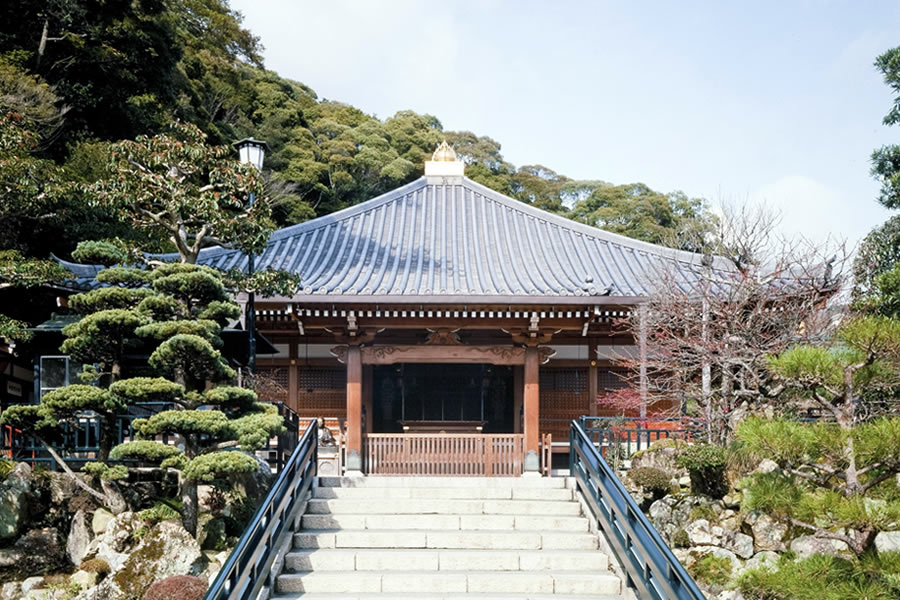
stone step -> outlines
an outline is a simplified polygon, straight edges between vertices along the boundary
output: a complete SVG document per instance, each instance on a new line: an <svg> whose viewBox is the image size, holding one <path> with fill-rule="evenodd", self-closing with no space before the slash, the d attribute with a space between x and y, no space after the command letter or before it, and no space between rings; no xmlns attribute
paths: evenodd
<svg viewBox="0 0 900 600"><path fill-rule="evenodd" d="M530 489L567 488L567 478L561 477L447 477L391 476L366 476L364 477L318 477L318 483L319 487L384 488L501 488Z"/></svg>
<svg viewBox="0 0 900 600"><path fill-rule="evenodd" d="M320 571L394 571L399 570L440 571L608 571L608 557L599 551L541 550L530 550L520 551L510 550L388 549L384 550L356 549L311 549L290 551L285 558L285 570L289 572Z"/></svg>
<svg viewBox="0 0 900 600"><path fill-rule="evenodd" d="M395 529L377 530L325 530L298 531L294 535L293 546L297 549L330 548L356 548L421 549L425 548L446 549L533 550L549 549L592 550L598 548L596 535L589 533L546 531L523 531L493 530L473 531L399 530Z"/></svg>
<svg viewBox="0 0 900 600"><path fill-rule="evenodd" d="M516 500L570 501L574 499L573 490L566 488L473 487L449 488L433 487L400 488L388 487L316 487L313 497L319 499L368 499L372 498L385 499L407 498L444 499L483 499Z"/></svg>
<svg viewBox="0 0 900 600"><path fill-rule="evenodd" d="M545 572L461 571L429 572L413 571L367 572L314 571L282 574L276 579L276 591L281 594L302 592L323 593L437 593L442 595L451 593L556 594L621 594L621 581L610 572L588 573L549 571Z"/></svg>
<svg viewBox="0 0 900 600"><path fill-rule="evenodd" d="M313 498L308 502L307 514L469 514L520 515L581 515L581 506L576 502L545 501L537 500L476 500L454 499L442 500L412 499L322 499Z"/></svg>
<svg viewBox="0 0 900 600"><path fill-rule="evenodd" d="M570 600L622 600L623 596L618 594L612 595L573 595L525 593L521 594L503 593L499 594L479 593L448 594L442 593L429 594L417 593L392 593L388 594L374 593L302 593L298 594L272 596L271 600L414 600Z"/></svg>
<svg viewBox="0 0 900 600"><path fill-rule="evenodd" d="M302 528L306 530L327 529L384 529L437 530L534 530L587 532L589 528L589 521L582 516L474 515L423 515L415 514L393 515L327 514L305 514L302 518Z"/></svg>

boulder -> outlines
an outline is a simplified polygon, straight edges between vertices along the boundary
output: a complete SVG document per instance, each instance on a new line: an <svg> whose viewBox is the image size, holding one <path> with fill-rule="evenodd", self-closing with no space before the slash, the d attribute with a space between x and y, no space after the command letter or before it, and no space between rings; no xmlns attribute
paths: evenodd
<svg viewBox="0 0 900 600"><path fill-rule="evenodd" d="M688 562L681 561L687 567L694 564L697 561L708 554L712 554L720 558L724 558L730 561L732 566L732 573L736 572L742 568L742 564L735 554L729 550L716 546L697 546L687 549Z"/></svg>
<svg viewBox="0 0 900 600"><path fill-rule="evenodd" d="M721 545L743 559L750 559L754 554L754 540L751 536L738 532L731 532L724 536Z"/></svg>
<svg viewBox="0 0 900 600"><path fill-rule="evenodd" d="M142 539L140 543L127 558L120 568L107 577L87 595L83 593L79 596L79 600L138 600L153 583L169 576L195 574L203 571L206 561L198 543L181 525L172 521L164 521L153 527Z"/></svg>
<svg viewBox="0 0 900 600"><path fill-rule="evenodd" d="M21 585L22 594L26 595L34 589L43 582L43 578L41 575L36 577L30 577L24 580Z"/></svg>
<svg viewBox="0 0 900 600"><path fill-rule="evenodd" d="M852 558L853 554L848 545L844 541L811 536L800 536L792 541L790 545L790 550L795 553L800 559L807 558L815 554L822 554Z"/></svg>
<svg viewBox="0 0 900 600"><path fill-rule="evenodd" d="M5 548L0 550L0 569L6 569L14 566L22 560L23 556L22 552L14 548Z"/></svg>
<svg viewBox="0 0 900 600"><path fill-rule="evenodd" d="M9 582L0 587L0 600L19 600L23 595L21 584L20 582Z"/></svg>
<svg viewBox="0 0 900 600"><path fill-rule="evenodd" d="M93 587L97 584L98 577L98 573L80 570L70 576L69 583L78 585L83 591Z"/></svg>
<svg viewBox="0 0 900 600"><path fill-rule="evenodd" d="M900 551L900 531L882 531L875 537L875 545L878 552Z"/></svg>
<svg viewBox="0 0 900 600"><path fill-rule="evenodd" d="M16 541L13 547L21 553L22 557L17 566L23 573L41 573L64 567L68 562L64 545L61 541L58 530L51 527L30 530Z"/></svg>
<svg viewBox="0 0 900 600"><path fill-rule="evenodd" d="M99 558L107 562L113 571L119 569L128 557L127 552L135 541L135 532L141 527L142 523L133 512L125 512L108 521L106 530L103 534L94 539L86 556Z"/></svg>
<svg viewBox="0 0 900 600"><path fill-rule="evenodd" d="M704 519L700 519L690 523L686 526L684 528L692 545L698 546L705 545L711 545L713 542L709 520Z"/></svg>
<svg viewBox="0 0 900 600"><path fill-rule="evenodd" d="M687 446L686 442L673 439L664 439L653 443L649 448L634 453L631 457L631 468L644 467L651 467L660 469L678 478L687 476L687 470L677 464L677 457L681 450Z"/></svg>
<svg viewBox="0 0 900 600"><path fill-rule="evenodd" d="M755 554L748 560L745 563L744 570L757 569L773 570L777 569L777 564L779 560L779 554L772 551L763 551Z"/></svg>
<svg viewBox="0 0 900 600"><path fill-rule="evenodd" d="M86 554L92 539L92 532L87 523L87 518L83 510L79 510L72 519L69 533L66 544L66 552L71 562L76 566L80 564Z"/></svg>
<svg viewBox="0 0 900 600"><path fill-rule="evenodd" d="M752 473L755 474L763 474L772 472L780 469L779 465L774 461L770 459L763 459Z"/></svg>
<svg viewBox="0 0 900 600"><path fill-rule="evenodd" d="M662 531L672 522L672 506L674 499L670 497L666 497L652 503L648 510L649 518L656 529Z"/></svg>
<svg viewBox="0 0 900 600"><path fill-rule="evenodd" d="M115 516L109 511L104 508L98 508L93 512L91 527L95 536L102 534L106 531L108 524Z"/></svg>
<svg viewBox="0 0 900 600"><path fill-rule="evenodd" d="M740 508L741 503L743 499L743 495L739 492L733 492L735 493L723 495L722 501L723 505L727 508L736 510Z"/></svg>
<svg viewBox="0 0 900 600"><path fill-rule="evenodd" d="M744 521L750 528L752 532L755 544L755 551L784 551L786 548L783 540L788 530L788 526L780 521L777 521L768 515L759 511L752 511L745 516Z"/></svg>
<svg viewBox="0 0 900 600"><path fill-rule="evenodd" d="M0 485L0 541L13 539L18 535L28 518L28 504L27 497L31 489L32 477L32 468L24 463L18 463Z"/></svg>

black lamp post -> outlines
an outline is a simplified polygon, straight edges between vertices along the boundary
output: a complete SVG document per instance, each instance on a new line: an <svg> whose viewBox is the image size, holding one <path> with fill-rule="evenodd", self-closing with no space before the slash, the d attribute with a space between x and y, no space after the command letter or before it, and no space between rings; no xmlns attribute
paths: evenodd
<svg viewBox="0 0 900 600"><path fill-rule="evenodd" d="M241 162L251 164L258 170L262 169L265 153L268 148L267 142L250 137L239 141L233 144L238 151ZM246 320L246 326L249 336L249 354L248 367L251 373L256 373L256 343L255 312L255 293L250 290L248 301L248 312ZM249 252L248 257L248 275L252 275L255 269L255 256ZM251 193L249 199L251 208L255 201L255 194Z"/></svg>

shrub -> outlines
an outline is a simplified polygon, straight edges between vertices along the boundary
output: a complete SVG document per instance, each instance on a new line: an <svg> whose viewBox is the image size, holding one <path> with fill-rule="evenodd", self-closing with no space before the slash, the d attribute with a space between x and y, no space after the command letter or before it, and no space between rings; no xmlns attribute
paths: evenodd
<svg viewBox="0 0 900 600"><path fill-rule="evenodd" d="M769 571L763 569L751 570L741 576L736 585L747 600L843 600L847 599L886 600L900 598L900 552L885 552L878 554L866 554L860 560L824 555L815 555L796 562L782 557L776 570Z"/></svg>
<svg viewBox="0 0 900 600"><path fill-rule="evenodd" d="M691 576L697 581L711 585L722 586L726 585L729 581L731 577L733 568L732 561L728 558L723 556L719 556L710 553L697 560L688 570Z"/></svg>
<svg viewBox="0 0 900 600"><path fill-rule="evenodd" d="M120 465L110 467L104 463L98 461L86 463L82 468L82 472L86 473L92 476L97 477L104 481L112 481L124 479L128 478L128 471L127 467Z"/></svg>
<svg viewBox="0 0 900 600"><path fill-rule="evenodd" d="M691 482L692 493L706 495L718 499L722 498L728 492L728 486L725 475L725 471L727 464L727 453L723 448L710 444L694 444L684 449L678 457L678 465L688 470Z"/></svg>
<svg viewBox="0 0 900 600"><path fill-rule="evenodd" d="M671 479L670 475L661 469L653 467L637 467L628 471L628 477L635 483L651 493L655 496L663 496L670 491L671 483Z"/></svg>
<svg viewBox="0 0 900 600"><path fill-rule="evenodd" d="M689 515L689 520L694 521L702 519L712 522L717 520L718 516L715 511L710 505L702 504L692 508Z"/></svg>
<svg viewBox="0 0 900 600"><path fill-rule="evenodd" d="M152 507L141 511L137 514L138 518L152 526L161 521L180 518L180 513L174 508L163 502L156 502Z"/></svg>
<svg viewBox="0 0 900 600"><path fill-rule="evenodd" d="M0 459L0 480L4 479L10 474L15 467L15 462L10 460Z"/></svg>
<svg viewBox="0 0 900 600"><path fill-rule="evenodd" d="M181 575L177 575L160 580L149 587L142 597L142 600L202 600L208 586L206 581L199 577Z"/></svg>
<svg viewBox="0 0 900 600"><path fill-rule="evenodd" d="M671 537L671 542L674 547L681 548L686 548L691 546L690 538L687 532L682 528L680 528L674 532Z"/></svg>
<svg viewBox="0 0 900 600"><path fill-rule="evenodd" d="M80 570L97 574L99 578L103 578L111 572L111 568L107 561L98 558L94 558L83 561L79 567Z"/></svg>

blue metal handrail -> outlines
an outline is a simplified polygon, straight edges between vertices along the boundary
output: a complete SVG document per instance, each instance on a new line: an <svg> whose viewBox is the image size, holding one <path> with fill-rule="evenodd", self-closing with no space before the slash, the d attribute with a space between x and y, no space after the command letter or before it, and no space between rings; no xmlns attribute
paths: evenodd
<svg viewBox="0 0 900 600"><path fill-rule="evenodd" d="M575 477L582 494L625 569L629 586L635 588L638 596L643 600L706 600L697 585L677 559L601 455L578 421L573 420L570 431L570 474Z"/></svg>
<svg viewBox="0 0 900 600"><path fill-rule="evenodd" d="M317 422L313 420L305 432L296 448L268 494L204 597L204 600L255 600L269 576L283 534L289 534L297 512L316 475L318 434Z"/></svg>

